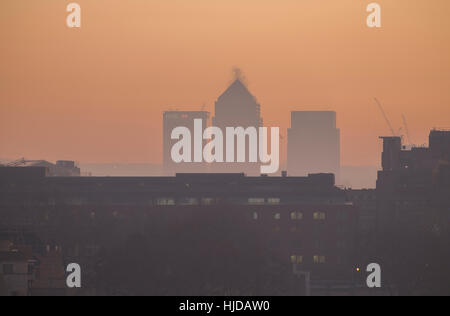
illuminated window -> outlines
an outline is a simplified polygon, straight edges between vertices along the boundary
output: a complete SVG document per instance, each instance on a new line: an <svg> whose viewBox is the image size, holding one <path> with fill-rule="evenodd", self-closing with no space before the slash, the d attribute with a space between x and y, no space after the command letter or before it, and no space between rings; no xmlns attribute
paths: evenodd
<svg viewBox="0 0 450 316"><path fill-rule="evenodd" d="M258 220L259 216L260 215L256 212L253 213L253 218L254 220Z"/></svg>
<svg viewBox="0 0 450 316"><path fill-rule="evenodd" d="M193 205L198 205L198 200L195 198L184 198L179 201L179 205L186 205L184 206Z"/></svg>
<svg viewBox="0 0 450 316"><path fill-rule="evenodd" d="M211 205L215 204L215 199L213 198L202 198L202 205Z"/></svg>
<svg viewBox="0 0 450 316"><path fill-rule="evenodd" d="M175 205L175 199L171 198L158 198L156 204L159 206L164 206Z"/></svg>
<svg viewBox="0 0 450 316"><path fill-rule="evenodd" d="M303 213L301 212L291 212L291 220L303 220Z"/></svg>
<svg viewBox="0 0 450 316"><path fill-rule="evenodd" d="M313 216L314 218L314 220L326 220L326 214L323 212L314 212Z"/></svg>
<svg viewBox="0 0 450 316"><path fill-rule="evenodd" d="M268 198L268 204L273 205L279 205L280 203L280 198Z"/></svg>
<svg viewBox="0 0 450 316"><path fill-rule="evenodd" d="M265 203L265 199L263 198L249 198L248 200L248 204L251 205L264 205Z"/></svg>
<svg viewBox="0 0 450 316"><path fill-rule="evenodd" d="M291 263L294 264L302 264L303 262L303 256L297 255L292 255L291 258Z"/></svg>
<svg viewBox="0 0 450 316"><path fill-rule="evenodd" d="M322 255L315 255L313 258L314 263L317 264L324 264L326 261L326 257Z"/></svg>
<svg viewBox="0 0 450 316"><path fill-rule="evenodd" d="M275 213L274 216L275 221L276 220L280 220L281 218L281 214L279 213Z"/></svg>

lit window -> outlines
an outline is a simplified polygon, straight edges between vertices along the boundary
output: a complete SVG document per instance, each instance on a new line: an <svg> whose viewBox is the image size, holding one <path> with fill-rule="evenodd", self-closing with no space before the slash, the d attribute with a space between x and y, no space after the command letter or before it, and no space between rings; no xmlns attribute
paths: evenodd
<svg viewBox="0 0 450 316"><path fill-rule="evenodd" d="M314 263L317 264L324 264L326 261L326 257L321 255L315 255L313 258Z"/></svg>
<svg viewBox="0 0 450 316"><path fill-rule="evenodd" d="M303 213L301 212L292 212L291 215L291 220L303 220Z"/></svg>
<svg viewBox="0 0 450 316"><path fill-rule="evenodd" d="M256 212L253 213L253 218L254 220L258 220L259 216L260 215Z"/></svg>
<svg viewBox="0 0 450 316"><path fill-rule="evenodd" d="M195 198L184 198L179 201L179 205L198 205L198 200Z"/></svg>
<svg viewBox="0 0 450 316"><path fill-rule="evenodd" d="M213 198L202 198L202 205L213 205L215 203L215 199Z"/></svg>
<svg viewBox="0 0 450 316"><path fill-rule="evenodd" d="M268 204L273 205L279 205L280 203L280 198L268 198Z"/></svg>
<svg viewBox="0 0 450 316"><path fill-rule="evenodd" d="M156 205L157 204L159 206L164 206L175 205L175 199L169 198L159 198L158 197Z"/></svg>
<svg viewBox="0 0 450 316"><path fill-rule="evenodd" d="M248 204L251 205L264 205L265 203L265 199L263 198L249 198L248 200Z"/></svg>
<svg viewBox="0 0 450 316"><path fill-rule="evenodd" d="M281 218L281 214L279 213L275 213L274 218L276 220L280 220Z"/></svg>
<svg viewBox="0 0 450 316"><path fill-rule="evenodd" d="M314 218L314 220L325 220L326 218L326 214L323 212L314 212L313 216Z"/></svg>
<svg viewBox="0 0 450 316"><path fill-rule="evenodd" d="M292 255L291 258L291 263L294 264L302 264L303 262L303 256L297 255Z"/></svg>

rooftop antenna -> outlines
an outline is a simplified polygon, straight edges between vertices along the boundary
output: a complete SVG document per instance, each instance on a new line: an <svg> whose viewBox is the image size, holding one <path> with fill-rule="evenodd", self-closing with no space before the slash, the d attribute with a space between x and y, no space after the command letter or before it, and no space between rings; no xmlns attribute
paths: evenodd
<svg viewBox="0 0 450 316"><path fill-rule="evenodd" d="M374 99L378 106L387 124L388 125L393 136L397 136L392 125L389 120L386 114L383 109L382 105L381 104L377 98L374 98Z"/></svg>

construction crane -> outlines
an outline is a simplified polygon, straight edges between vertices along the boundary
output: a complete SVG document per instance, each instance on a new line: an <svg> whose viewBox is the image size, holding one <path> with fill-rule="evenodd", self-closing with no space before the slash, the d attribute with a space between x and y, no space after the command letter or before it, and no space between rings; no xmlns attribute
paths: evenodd
<svg viewBox="0 0 450 316"><path fill-rule="evenodd" d="M407 138L409 144L412 144L410 135L408 126L405 115L402 115L402 118L406 134Z"/></svg>
<svg viewBox="0 0 450 316"><path fill-rule="evenodd" d="M397 136L397 135L394 130L394 129L387 116L383 109L382 105L381 104L377 98L374 98L374 99L378 106L387 124L388 125L393 136Z"/></svg>

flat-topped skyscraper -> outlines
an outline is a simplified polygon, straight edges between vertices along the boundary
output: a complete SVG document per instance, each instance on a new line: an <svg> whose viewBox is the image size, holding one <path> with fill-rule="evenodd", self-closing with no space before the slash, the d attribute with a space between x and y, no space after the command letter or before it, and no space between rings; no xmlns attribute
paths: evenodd
<svg viewBox="0 0 450 316"><path fill-rule="evenodd" d="M163 115L163 169L165 175L173 176L177 173L203 173L207 172L207 164L204 162L194 162L188 163L184 162L180 163L175 163L172 159L171 154L171 150L173 146L178 140L171 138L172 131L178 127L185 127L189 130L191 134L194 134L194 121L199 118L202 122L202 133L208 126L209 112L203 111L166 111ZM194 144L193 142L191 152L194 153ZM207 142L204 140L202 146Z"/></svg>
<svg viewBox="0 0 450 316"><path fill-rule="evenodd" d="M336 113L332 111L295 111L291 113L291 127L288 131L288 171L290 175L297 176L301 176L316 173L334 173L337 180L340 175L340 131L336 126Z"/></svg>

